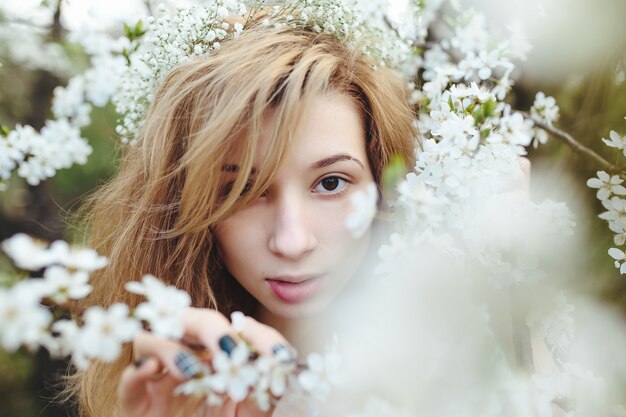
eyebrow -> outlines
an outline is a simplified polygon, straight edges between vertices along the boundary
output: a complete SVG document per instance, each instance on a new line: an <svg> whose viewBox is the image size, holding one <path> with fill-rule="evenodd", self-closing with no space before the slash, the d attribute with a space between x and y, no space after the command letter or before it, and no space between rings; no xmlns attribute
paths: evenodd
<svg viewBox="0 0 626 417"><path fill-rule="evenodd" d="M323 168L331 165L338 162L343 161L353 161L357 163L362 169L365 169L363 163L359 160L347 154L338 154L322 159L312 164L312 168L317 169Z"/></svg>
<svg viewBox="0 0 626 417"><path fill-rule="evenodd" d="M347 154L338 154L319 160L310 166L314 169L320 169L341 161L353 161L357 163L362 169L365 169L363 163L359 160ZM236 164L224 164L221 169L222 171L232 173L237 173L239 170L239 166ZM256 168L252 168L251 174L256 174L257 170Z"/></svg>

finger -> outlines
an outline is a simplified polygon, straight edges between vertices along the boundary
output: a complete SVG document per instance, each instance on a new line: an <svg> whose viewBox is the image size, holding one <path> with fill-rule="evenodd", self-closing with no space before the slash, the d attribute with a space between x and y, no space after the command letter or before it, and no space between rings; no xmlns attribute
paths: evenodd
<svg viewBox="0 0 626 417"><path fill-rule="evenodd" d="M136 358L147 357L156 359L159 365L159 369L166 368L173 377L181 381L191 378L201 372L204 368L200 360L193 355L186 347L176 342L153 335L147 332L141 332L134 338L133 351Z"/></svg>
<svg viewBox="0 0 626 417"><path fill-rule="evenodd" d="M185 338L186 342L198 342L211 352L216 352L223 350L220 344L220 339L226 336L234 337L236 333L227 318L216 310L191 308L186 310L182 317L183 324L185 328Z"/></svg>
<svg viewBox="0 0 626 417"><path fill-rule="evenodd" d="M250 343L256 350L259 354L266 355L271 355L280 349L286 349L290 350L291 355L295 357L295 351L281 333L272 327L261 323L251 317L245 316L240 322L239 326L240 333L244 339Z"/></svg>
<svg viewBox="0 0 626 417"><path fill-rule="evenodd" d="M122 406L128 410L132 409L136 410L146 406L146 401L148 398L148 383L161 373L162 366L156 358L148 358L140 364L132 364L126 367L123 372L120 379L120 383L118 387L118 395Z"/></svg>

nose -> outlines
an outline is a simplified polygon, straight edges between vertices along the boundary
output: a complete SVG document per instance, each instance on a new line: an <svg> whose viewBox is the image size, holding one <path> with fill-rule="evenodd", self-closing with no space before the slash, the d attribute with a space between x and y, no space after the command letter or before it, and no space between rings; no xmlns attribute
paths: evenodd
<svg viewBox="0 0 626 417"><path fill-rule="evenodd" d="M295 198L283 198L275 203L274 222L268 244L270 251L276 255L284 258L293 259L297 259L314 250L318 243L316 237L307 220L310 220L307 215L306 210L306 203Z"/></svg>

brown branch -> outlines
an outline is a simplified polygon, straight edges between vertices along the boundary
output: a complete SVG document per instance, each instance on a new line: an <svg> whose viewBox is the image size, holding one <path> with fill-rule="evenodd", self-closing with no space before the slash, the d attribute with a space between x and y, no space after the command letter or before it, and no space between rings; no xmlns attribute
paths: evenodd
<svg viewBox="0 0 626 417"><path fill-rule="evenodd" d="M566 144L570 146L574 151L587 156L594 160L604 168L612 172L620 171L620 168L612 164L591 149L583 145L578 141L569 133L555 127L537 119L527 112L519 112L525 117L533 121L534 125L547 131L553 135L564 140Z"/></svg>

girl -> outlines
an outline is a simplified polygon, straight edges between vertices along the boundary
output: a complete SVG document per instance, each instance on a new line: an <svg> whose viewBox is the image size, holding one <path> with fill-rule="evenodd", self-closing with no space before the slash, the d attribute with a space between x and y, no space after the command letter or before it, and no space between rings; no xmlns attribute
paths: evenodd
<svg viewBox="0 0 626 417"><path fill-rule="evenodd" d="M135 144L126 152L117 176L95 195L91 215L93 247L110 259L110 265L97 279L90 303L108 305L119 300L135 306L139 301L123 289L125 283L148 273L191 294L193 308L184 314L185 344L143 333L135 339L133 345L115 365L96 364L75 379L82 414L92 416L173 416L192 403L188 397L172 395L173 388L190 376L200 360L191 353L190 345L203 347L208 353L232 349L235 332L226 316L236 309L247 313L241 332L261 356L291 345L301 352L308 348L305 330L327 312L349 281L358 278L358 269L367 253L371 231L356 237L343 224L351 209L351 197L374 182L380 192L384 169L394 155L400 157L408 168L413 165L415 131L412 123L414 116L399 78L385 67L375 68L365 56L347 47L339 38L304 28L294 29L261 24L259 17L236 39L228 41L211 54L188 61L171 72L159 88ZM228 402L218 410L200 410L221 415L260 415L252 404Z"/></svg>

